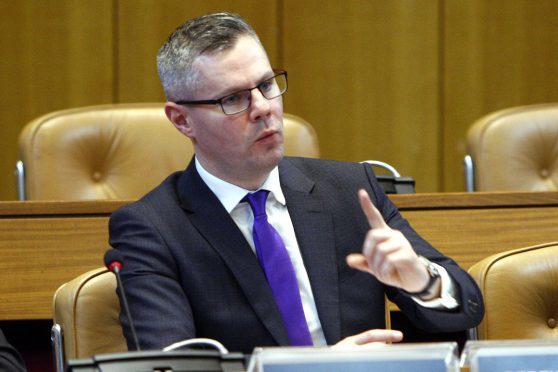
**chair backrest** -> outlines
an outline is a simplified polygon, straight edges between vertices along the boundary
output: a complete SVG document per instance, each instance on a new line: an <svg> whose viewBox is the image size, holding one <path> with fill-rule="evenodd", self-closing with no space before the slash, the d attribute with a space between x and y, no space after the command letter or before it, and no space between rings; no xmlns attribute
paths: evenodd
<svg viewBox="0 0 558 372"><path fill-rule="evenodd" d="M485 305L485 317L477 329L478 338L482 340L505 339L524 339L549 338L558 339L558 242L544 244L513 250L490 256L470 267L469 271L480 287L483 294Z"/></svg>
<svg viewBox="0 0 558 372"><path fill-rule="evenodd" d="M99 354L127 351L127 347L119 319L120 306L116 291L116 277L105 268L99 268L83 274L58 288L53 299L53 322L60 326L63 334L63 345L60 351L64 353L65 359L84 358Z"/></svg>
<svg viewBox="0 0 558 372"><path fill-rule="evenodd" d="M21 199L34 200L132 199L137 199L161 182L165 177L174 171L184 169L193 155L193 147L190 141L173 127L165 115L162 103L140 103L136 104L112 104L71 109L54 112L37 118L26 125L19 137L20 164L15 170L21 174L18 178ZM310 124L299 117L284 113L285 154L293 156L319 157L319 147L316 133Z"/></svg>
<svg viewBox="0 0 558 372"><path fill-rule="evenodd" d="M470 157L466 157L466 167L467 189L471 191L511 191L515 190L536 191L547 191L558 190L558 103L517 107L495 112L479 119L470 128L467 135L467 150Z"/></svg>

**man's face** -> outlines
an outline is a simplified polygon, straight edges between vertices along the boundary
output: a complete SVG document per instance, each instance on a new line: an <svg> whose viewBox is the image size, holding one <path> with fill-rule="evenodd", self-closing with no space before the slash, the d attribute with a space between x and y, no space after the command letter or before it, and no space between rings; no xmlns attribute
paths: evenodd
<svg viewBox="0 0 558 372"><path fill-rule="evenodd" d="M192 139L197 157L204 167L216 176L235 184L245 186L245 181L259 179L276 166L283 155L283 109L281 96L268 101L257 88L251 91L251 103L248 110L234 115L225 115L219 105L190 105L185 107L187 126L185 134ZM232 49L210 55L202 55L195 60L194 67L198 69L200 78L200 89L193 94L193 100L217 99L240 90L254 87L274 75L265 51L257 41L250 37L245 36L240 38Z"/></svg>

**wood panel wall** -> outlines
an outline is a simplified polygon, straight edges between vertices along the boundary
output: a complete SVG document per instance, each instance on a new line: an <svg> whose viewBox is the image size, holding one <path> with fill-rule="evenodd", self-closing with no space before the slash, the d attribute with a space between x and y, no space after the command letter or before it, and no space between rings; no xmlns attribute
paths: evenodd
<svg viewBox="0 0 558 372"><path fill-rule="evenodd" d="M438 2L429 0L397 1L353 1L285 0L284 23L284 63L291 79L286 108L306 118L315 125L319 137L322 157L344 160L359 161L370 159L387 161L405 174L415 176L419 190L437 190L440 174L440 144L438 138L440 127L438 98L439 94L438 29L439 13Z"/></svg>
<svg viewBox="0 0 558 372"><path fill-rule="evenodd" d="M320 0L134 0L23 0L0 2L0 46L3 54L0 60L0 155L0 200L13 200L16 196L13 168L17 157L17 136L26 122L44 113L65 108L102 103L160 101L164 100L155 69L155 53L168 34L188 18L213 11L226 10L240 13L255 27L268 51L273 64L289 71L290 87L285 99L285 110L302 116L314 125L318 133L323 157L344 160L381 159L397 167L401 173L416 178L418 192L459 191L464 189L461 160L465 152L465 133L472 121L487 113L501 108L531 103L558 101L558 2L554 0Z"/></svg>

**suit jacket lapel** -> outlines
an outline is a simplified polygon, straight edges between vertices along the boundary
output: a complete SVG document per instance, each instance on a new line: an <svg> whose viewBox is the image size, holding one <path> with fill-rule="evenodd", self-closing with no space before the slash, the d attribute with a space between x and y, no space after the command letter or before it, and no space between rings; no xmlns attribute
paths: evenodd
<svg viewBox="0 0 558 372"><path fill-rule="evenodd" d="M339 340L341 334L339 297L338 274L334 230L332 216L325 208L324 198L328 195L321 195L313 189L316 184L285 158L280 164L279 169L282 188L295 231L296 236L309 277L320 320L326 339L330 343Z"/></svg>
<svg viewBox="0 0 558 372"><path fill-rule="evenodd" d="M281 317L276 305L270 288L266 283L266 279L254 253L235 223L220 202L203 181L197 172L193 160L178 181L178 193L182 208L186 211L192 223L218 253L230 269L257 315L279 345L288 345L288 337L283 325Z"/></svg>

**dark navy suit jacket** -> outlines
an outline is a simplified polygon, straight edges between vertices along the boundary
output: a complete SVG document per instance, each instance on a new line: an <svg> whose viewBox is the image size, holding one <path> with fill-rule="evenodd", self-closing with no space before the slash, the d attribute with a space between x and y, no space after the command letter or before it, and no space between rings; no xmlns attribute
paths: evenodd
<svg viewBox="0 0 558 372"><path fill-rule="evenodd" d="M469 275L457 266L455 262L439 253L414 231L383 192L369 166L360 164L300 158L284 158L279 165L280 180L315 299L318 314L327 342L333 344L345 337L370 329L385 327L384 294L397 304L417 327L433 332L465 330L479 323L484 313L480 291ZM175 342L194 337L206 337L218 340L230 350L250 353L255 346L288 345L287 335L263 273L253 252L237 226L216 197L201 179L192 161L185 171L172 174L160 185L140 200L115 211L110 220L110 244L122 252L125 260L122 277L141 346L146 349L159 349ZM460 307L452 312L423 308L396 288L384 286L371 275L352 269L346 265L345 258L349 253L360 252L365 235L370 227L358 203L357 192L361 188L365 188L389 225L403 232L416 251L430 260L444 266L458 286ZM129 347L134 347L127 319L123 313L121 318Z"/></svg>

